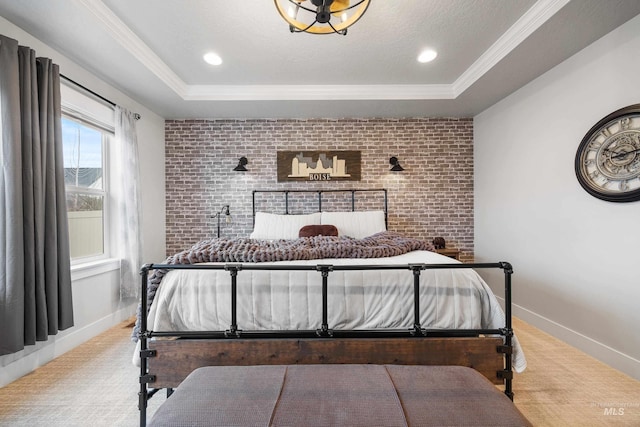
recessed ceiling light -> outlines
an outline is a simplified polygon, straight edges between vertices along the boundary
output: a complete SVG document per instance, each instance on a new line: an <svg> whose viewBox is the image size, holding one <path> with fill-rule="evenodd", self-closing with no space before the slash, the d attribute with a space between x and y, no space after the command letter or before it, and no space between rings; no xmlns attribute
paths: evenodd
<svg viewBox="0 0 640 427"><path fill-rule="evenodd" d="M209 52L204 55L203 58L206 62L212 65L219 65L222 63L222 59L220 56L213 52Z"/></svg>
<svg viewBox="0 0 640 427"><path fill-rule="evenodd" d="M437 57L437 53L436 51L431 49L428 49L421 52L417 59L419 63L425 63L429 62L433 60Z"/></svg>

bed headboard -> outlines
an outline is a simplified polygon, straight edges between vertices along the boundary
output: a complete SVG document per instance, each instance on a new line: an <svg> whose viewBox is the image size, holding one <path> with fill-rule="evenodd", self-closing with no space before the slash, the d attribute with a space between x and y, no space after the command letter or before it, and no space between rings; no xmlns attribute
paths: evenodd
<svg viewBox="0 0 640 427"><path fill-rule="evenodd" d="M302 199L307 207L311 203L318 208L311 211L313 212L323 212L323 206L327 205L327 198L331 195L338 198L341 206L345 206L352 211L357 211L358 202L366 198L369 203L373 202L377 205L376 210L384 210L385 226L388 226L388 201L386 189L332 189L330 190L253 190L252 196L253 216L253 225L255 225L255 218L261 196L269 194L279 201L278 206L284 209L284 214L292 214L291 209L293 204L296 204L296 199ZM371 210L371 204L367 209Z"/></svg>

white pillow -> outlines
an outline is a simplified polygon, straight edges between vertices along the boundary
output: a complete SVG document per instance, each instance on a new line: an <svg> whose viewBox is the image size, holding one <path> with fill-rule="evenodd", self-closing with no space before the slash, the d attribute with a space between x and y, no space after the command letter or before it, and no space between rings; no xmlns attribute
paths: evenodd
<svg viewBox="0 0 640 427"><path fill-rule="evenodd" d="M334 225L338 230L339 236L347 236L359 239L367 237L380 232L386 231L384 211L358 211L350 212L321 212L321 224Z"/></svg>
<svg viewBox="0 0 640 427"><path fill-rule="evenodd" d="M250 238L257 239L294 239L298 238L300 229L306 225L320 225L320 212L311 214L297 215L290 215L274 214L262 212L257 212L255 218L254 231L250 234Z"/></svg>

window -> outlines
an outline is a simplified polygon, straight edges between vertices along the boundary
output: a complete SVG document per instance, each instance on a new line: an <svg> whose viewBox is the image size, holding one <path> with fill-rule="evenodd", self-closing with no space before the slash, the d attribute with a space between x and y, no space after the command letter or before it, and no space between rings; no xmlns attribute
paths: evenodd
<svg viewBox="0 0 640 427"><path fill-rule="evenodd" d="M72 260L91 257L98 257L106 254L106 244L108 211L106 207L107 203L107 186L106 149L112 133L91 125L66 113L62 120L64 168L70 242L70 251Z"/></svg>
<svg viewBox="0 0 640 427"><path fill-rule="evenodd" d="M67 208L72 272L81 270L88 274L89 268L108 260L112 253L109 245L111 232L110 223L110 181L114 177L109 173L111 142L115 132L114 107L74 84L66 84L63 79L61 83L63 151Z"/></svg>

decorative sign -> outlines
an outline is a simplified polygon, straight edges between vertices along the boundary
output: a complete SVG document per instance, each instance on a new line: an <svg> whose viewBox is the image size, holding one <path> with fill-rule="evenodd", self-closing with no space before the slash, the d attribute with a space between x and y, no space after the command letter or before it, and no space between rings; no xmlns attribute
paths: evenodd
<svg viewBox="0 0 640 427"><path fill-rule="evenodd" d="M361 151L277 151L277 168L278 182L289 181L320 181L343 180L354 180L359 181L361 178Z"/></svg>

